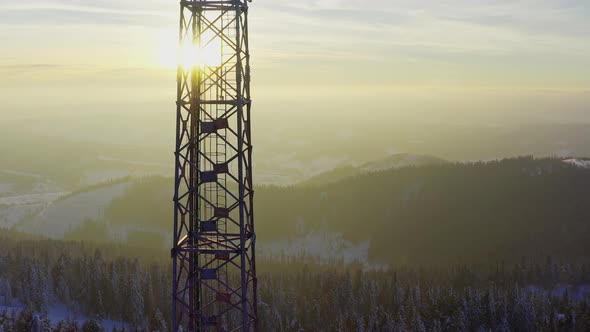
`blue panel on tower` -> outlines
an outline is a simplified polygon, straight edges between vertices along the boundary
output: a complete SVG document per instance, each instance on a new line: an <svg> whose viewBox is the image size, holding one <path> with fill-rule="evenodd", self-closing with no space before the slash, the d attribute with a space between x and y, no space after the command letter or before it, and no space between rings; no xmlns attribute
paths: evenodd
<svg viewBox="0 0 590 332"><path fill-rule="evenodd" d="M228 119L226 118L222 118L214 120L215 129L217 130L221 129L225 129L229 127Z"/></svg>
<svg viewBox="0 0 590 332"><path fill-rule="evenodd" d="M202 317L202 324L208 326L213 326L217 325L217 317L215 316L205 316L207 317Z"/></svg>
<svg viewBox="0 0 590 332"><path fill-rule="evenodd" d="M208 134L215 133L216 131L215 125L214 122L202 122L201 125L201 132L204 133Z"/></svg>
<svg viewBox="0 0 590 332"><path fill-rule="evenodd" d="M217 173L214 171L207 171L205 172L201 172L201 177L200 175L201 181L201 182L206 183L216 182L217 180Z"/></svg>
<svg viewBox="0 0 590 332"><path fill-rule="evenodd" d="M217 225L215 221L202 221L201 224L201 230L204 232L216 232L217 230Z"/></svg>
<svg viewBox="0 0 590 332"><path fill-rule="evenodd" d="M225 208L215 208L214 215L217 218L228 218L229 216L229 209Z"/></svg>
<svg viewBox="0 0 590 332"><path fill-rule="evenodd" d="M229 172L229 168L227 163L221 163L219 164L215 164L214 167L214 171L218 174L228 173Z"/></svg>
<svg viewBox="0 0 590 332"><path fill-rule="evenodd" d="M203 269L201 273L201 279L206 280L213 280L217 278L217 270L215 269Z"/></svg>

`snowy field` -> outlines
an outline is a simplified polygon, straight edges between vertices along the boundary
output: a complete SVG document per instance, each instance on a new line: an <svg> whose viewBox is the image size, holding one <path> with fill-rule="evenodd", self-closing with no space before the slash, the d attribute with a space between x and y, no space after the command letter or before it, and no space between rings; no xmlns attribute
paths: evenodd
<svg viewBox="0 0 590 332"><path fill-rule="evenodd" d="M81 224L87 219L92 219L97 220L102 218L104 214L104 210L109 206L113 199L123 195L130 183L126 182L110 186L108 186L81 193L50 203L41 211L33 217L22 221L15 226L17 230L29 233L42 235L55 238L62 238L66 232Z"/></svg>
<svg viewBox="0 0 590 332"><path fill-rule="evenodd" d="M46 203L52 202L60 197L68 194L68 192L50 192L48 193L36 193L30 194L0 197L0 205L11 206L18 206L35 204Z"/></svg>
<svg viewBox="0 0 590 332"><path fill-rule="evenodd" d="M18 222L31 216L35 215L41 211L45 208L46 204L31 204L29 205L22 205L4 206L0 205L0 228L11 228L17 224Z"/></svg>
<svg viewBox="0 0 590 332"><path fill-rule="evenodd" d="M14 191L15 185L11 183L0 183L0 197L4 196L4 195L12 193Z"/></svg>
<svg viewBox="0 0 590 332"><path fill-rule="evenodd" d="M69 193L65 192L51 192L49 193L34 193L22 195L13 195L0 197L0 228L11 228L21 221L31 217L42 211L55 200Z"/></svg>

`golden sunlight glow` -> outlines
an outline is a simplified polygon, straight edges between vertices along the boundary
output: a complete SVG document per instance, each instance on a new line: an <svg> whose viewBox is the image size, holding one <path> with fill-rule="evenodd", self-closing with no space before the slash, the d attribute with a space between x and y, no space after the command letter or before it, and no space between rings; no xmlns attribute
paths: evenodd
<svg viewBox="0 0 590 332"><path fill-rule="evenodd" d="M169 68L174 68L178 65L180 65L185 69L189 69L195 67L203 68L208 67L218 67L222 65L222 58L221 41L219 38L215 38L205 35L202 38L202 45L198 45L194 43L187 42L179 48L178 45L171 45L169 42L160 44L160 65Z"/></svg>

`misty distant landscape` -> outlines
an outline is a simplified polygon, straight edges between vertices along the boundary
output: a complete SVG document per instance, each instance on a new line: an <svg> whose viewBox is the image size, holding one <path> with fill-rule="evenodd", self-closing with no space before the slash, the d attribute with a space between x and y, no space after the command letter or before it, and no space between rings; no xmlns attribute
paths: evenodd
<svg viewBox="0 0 590 332"><path fill-rule="evenodd" d="M287 151L276 140L259 138L257 166L256 207L261 268L269 286L314 294L307 288L331 282L359 293L340 300L360 308L333 318L335 323L373 330L401 331L422 326L427 330L454 330L459 325L500 327L526 324L545 326L555 311L565 315L590 313L582 300L590 294L588 270L590 199L586 194L590 181L590 165L585 138L590 125L545 124L536 126L490 128L446 125L405 132L389 129L387 135L372 131L350 133L328 144L313 144L313 134L297 139L296 131ZM26 239L23 246L33 246L37 256L48 249L51 254L27 263L13 261L10 255L0 257L2 265L28 264L17 268L3 268L0 277L4 282L4 308L16 308L25 304L36 311L48 313L48 323L75 316L62 324L88 325L91 317L108 328L132 327L153 330L169 324L167 291L169 262L166 258L171 239L172 181L168 149L162 144L136 143L132 145L117 144L107 137L75 138L69 134L45 136L38 132L19 138L23 148L16 152L10 149L18 131L6 127L3 143L0 208L4 253L25 249L15 239ZM526 301L548 301L546 306L533 313L496 314L483 323L477 313L467 313L467 308L433 316L428 306L409 313L403 308L422 296L434 299L432 291L447 302L449 288L458 292L456 301L481 301L490 296L506 297L511 306L525 300L509 298L526 291ZM303 299L262 289L261 300L268 306L263 323L272 331L317 325L317 316L305 305L294 313L284 305ZM107 273L95 282L111 284L113 269L120 269L122 283L129 283L126 308L137 308L127 314L109 304L113 286L97 286L101 292L90 297L86 288L77 289L75 280L61 281L55 271L65 258L69 263L60 269L74 269L62 278L89 279L76 273ZM364 298L363 287L376 287L377 294L397 293L390 303L379 298ZM18 275L7 271L21 271L42 288L37 291L20 287ZM384 312L362 311L368 307L356 301L377 301ZM571 324L572 317L550 323L556 326ZM137 261L120 261L119 255L141 258ZM77 264L99 264L91 269L73 267ZM291 288L304 280L306 291ZM462 293L468 285L477 293ZM127 269L143 272L125 276ZM363 140L376 142L361 147ZM489 290L490 281L499 288ZM86 243L81 251L72 248ZM361 273L351 280L349 273ZM400 282L390 285L392 276ZM448 304L435 310L449 310ZM446 269L445 279L438 277ZM495 271L501 263L503 272Z"/></svg>
<svg viewBox="0 0 590 332"><path fill-rule="evenodd" d="M470 124L368 121L361 126L335 119L298 118L281 125L268 114L257 117L255 164L258 250L261 274L261 324L268 330L286 331L316 327L321 317L332 317L326 330L441 331L472 331L486 327L496 331L573 330L585 331L590 325L588 299L590 295L589 263L590 167L589 125L582 121L560 123L539 118L536 124L499 123L492 126L474 121ZM2 122L0 146L0 223L3 253L0 257L0 322L7 332L17 321L89 331L94 324L110 330L127 329L163 331L169 327L169 250L172 237L173 158L170 152L172 125L155 126L166 119L153 112L138 129L135 125L136 118L110 114L117 126L100 125L100 112L83 115L65 112ZM337 314L327 309L335 303L353 309ZM315 296L326 285L339 290L330 295ZM27 260L14 260L24 250L29 251ZM124 288L126 302L115 304ZM80 285L78 280L90 280L95 286ZM19 128L32 128L25 136ZM499 300L490 308L491 296ZM68 116L78 117L72 126Z"/></svg>

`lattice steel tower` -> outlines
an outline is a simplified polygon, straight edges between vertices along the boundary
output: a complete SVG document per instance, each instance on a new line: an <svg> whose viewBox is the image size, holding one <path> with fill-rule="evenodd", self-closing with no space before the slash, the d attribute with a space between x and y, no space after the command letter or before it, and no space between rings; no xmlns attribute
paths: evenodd
<svg viewBox="0 0 590 332"><path fill-rule="evenodd" d="M250 76L248 39L247 0L180 1L180 63L178 68L177 103L174 234L172 251L173 263L173 331L257 331L257 283L255 265L255 239L253 213Z"/></svg>

